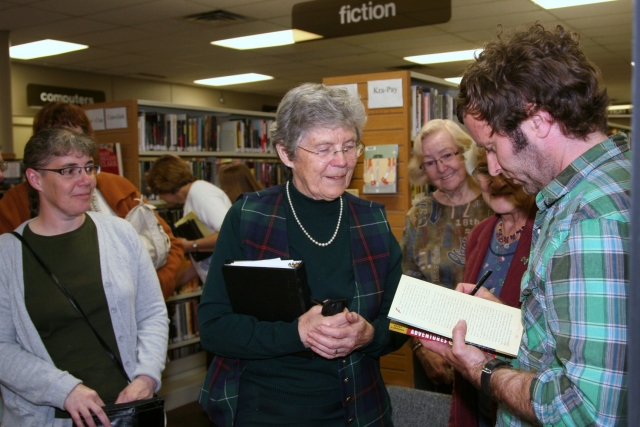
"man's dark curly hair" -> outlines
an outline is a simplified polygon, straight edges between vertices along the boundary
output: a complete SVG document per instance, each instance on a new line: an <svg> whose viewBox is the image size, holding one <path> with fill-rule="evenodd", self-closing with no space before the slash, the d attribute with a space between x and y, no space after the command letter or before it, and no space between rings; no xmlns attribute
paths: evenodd
<svg viewBox="0 0 640 427"><path fill-rule="evenodd" d="M606 90L601 83L601 74L598 68L586 58L579 45L578 34L565 31L563 27L557 26L554 32L545 30L543 26L537 23L522 29L514 29L503 32L501 26L496 39L485 44L483 52L466 69L459 87L457 103L457 114L460 121L468 114L489 124L493 132L523 143L519 130L519 124L540 110L548 112L559 126L566 137L583 138L596 131L606 132L607 110L609 100Z"/></svg>

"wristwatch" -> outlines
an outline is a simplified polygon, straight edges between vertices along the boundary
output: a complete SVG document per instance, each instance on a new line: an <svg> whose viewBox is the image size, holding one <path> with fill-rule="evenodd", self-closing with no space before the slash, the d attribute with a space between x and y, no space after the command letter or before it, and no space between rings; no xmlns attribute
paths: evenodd
<svg viewBox="0 0 640 427"><path fill-rule="evenodd" d="M198 246L197 241L193 241L192 247L194 252L197 252L198 250Z"/></svg>
<svg viewBox="0 0 640 427"><path fill-rule="evenodd" d="M490 380L491 376L495 370L504 367L511 367L511 364L509 362L496 358L495 358L488 361L484 366L482 370L481 377L481 388L484 394L490 397L492 397L490 386Z"/></svg>

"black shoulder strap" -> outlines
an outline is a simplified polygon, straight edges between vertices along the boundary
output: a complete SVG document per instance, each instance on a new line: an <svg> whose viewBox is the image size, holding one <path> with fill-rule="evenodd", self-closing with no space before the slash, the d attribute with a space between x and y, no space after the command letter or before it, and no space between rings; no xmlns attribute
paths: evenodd
<svg viewBox="0 0 640 427"><path fill-rule="evenodd" d="M69 290L61 284L57 278L38 255L34 252L32 248L22 235L14 231L12 234L21 241L24 246L28 249L65 296L67 297L72 306L83 318L91 329L105 351L109 357L116 366L120 372L130 383L131 381L124 368L120 360L115 355L93 326Z"/></svg>

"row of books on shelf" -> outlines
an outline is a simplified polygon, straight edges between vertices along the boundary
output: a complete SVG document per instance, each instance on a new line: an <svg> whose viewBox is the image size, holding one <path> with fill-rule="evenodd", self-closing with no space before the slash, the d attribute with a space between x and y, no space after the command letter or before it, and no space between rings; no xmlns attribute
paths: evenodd
<svg viewBox="0 0 640 427"><path fill-rule="evenodd" d="M214 151L249 152L257 152L261 153L270 152L269 145L269 130L273 120L267 119L251 119L247 118L229 119L213 115L199 116L190 116L186 114L163 113L146 111L138 111L138 138L140 151L180 151L191 152Z"/></svg>
<svg viewBox="0 0 640 427"><path fill-rule="evenodd" d="M199 342L169 350L167 354L169 359L170 360L174 360L182 358L201 352L202 350L201 344Z"/></svg>
<svg viewBox="0 0 640 427"><path fill-rule="evenodd" d="M168 309L170 322L169 329L169 342L174 343L195 338L199 336L199 331L197 317L197 310L199 303L199 298L195 297L187 299L169 303L167 307Z"/></svg>
<svg viewBox="0 0 640 427"><path fill-rule="evenodd" d="M429 88L416 85L411 85L412 95L412 137L418 134L422 126L430 120L437 119L454 119L454 99L448 92L441 92L436 88Z"/></svg>
<svg viewBox="0 0 640 427"><path fill-rule="evenodd" d="M279 161L267 160L233 159L212 158L202 159L193 159L186 161L191 169L193 175L199 180L203 180L219 185L218 174L219 170L227 164L241 162L245 163L253 173L256 180L262 184L265 188L285 182L288 178L290 174L289 169ZM140 175L141 179L140 188L145 189L145 176L152 166L154 161L140 161ZM143 192L147 198L154 198L148 189Z"/></svg>

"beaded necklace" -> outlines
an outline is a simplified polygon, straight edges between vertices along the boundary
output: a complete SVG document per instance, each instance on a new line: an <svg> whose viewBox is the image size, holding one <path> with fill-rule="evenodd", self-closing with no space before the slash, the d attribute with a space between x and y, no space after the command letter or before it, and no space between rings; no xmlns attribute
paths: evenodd
<svg viewBox="0 0 640 427"><path fill-rule="evenodd" d="M508 236L504 236L503 231L503 222L501 217L500 219L497 228L496 232L496 236L497 240L500 244L507 245L511 242L516 240L519 236L525 227L526 221L522 226L522 227L512 234Z"/></svg>
<svg viewBox="0 0 640 427"><path fill-rule="evenodd" d="M298 218L292 203L289 191L289 182L288 180L285 187L286 189L286 194L294 217L301 229L308 238L315 244L322 247L325 247L331 244L335 239L337 235L339 228L341 220L343 209L343 199L340 195L340 208L338 221L335 232L329 241L325 243L321 243L312 238L303 226Z"/></svg>

